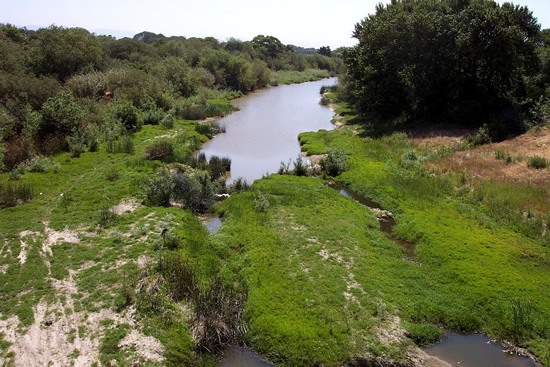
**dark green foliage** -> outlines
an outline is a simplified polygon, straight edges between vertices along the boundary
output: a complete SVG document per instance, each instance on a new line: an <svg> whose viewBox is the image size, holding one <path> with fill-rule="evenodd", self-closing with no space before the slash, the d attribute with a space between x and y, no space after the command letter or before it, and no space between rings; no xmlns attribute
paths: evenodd
<svg viewBox="0 0 550 367"><path fill-rule="evenodd" d="M473 1L456 8L451 1L407 1L397 0L390 4L377 6L375 14L368 17L355 26L354 36L359 42L358 46L344 52L350 91L349 98L361 112L383 123L392 124L406 124L419 120L429 121L450 120L463 125L470 124L479 126L485 121L494 119L508 132L517 132L522 126L522 117L517 112L517 106L526 96L526 77L536 75L538 62L535 50L540 30L536 20L527 8L506 3L499 5L492 1Z"/></svg>
<svg viewBox="0 0 550 367"><path fill-rule="evenodd" d="M176 301L180 301L184 299L188 299L193 293L197 291L196 276L196 269L194 269L189 260L179 251L170 251L164 259L163 275L168 283L169 292L172 298Z"/></svg>
<svg viewBox="0 0 550 367"><path fill-rule="evenodd" d="M103 58L103 53L96 38L86 30L81 28L65 28L52 25L52 26L38 30L36 34L37 46L33 50L31 63L37 73L54 75L61 81L78 72L91 70L97 67Z"/></svg>
<svg viewBox="0 0 550 367"><path fill-rule="evenodd" d="M227 157L221 158L217 156L212 156L208 163L208 170L211 176L212 180L216 180L221 177L225 177L226 172L230 170L231 160Z"/></svg>
<svg viewBox="0 0 550 367"><path fill-rule="evenodd" d="M168 172L163 172L150 179L146 186L145 193L146 197L145 201L147 205L154 206L164 206L169 205L172 194L172 190L174 189L174 183L171 176Z"/></svg>
<svg viewBox="0 0 550 367"><path fill-rule="evenodd" d="M106 148L106 152L111 153L119 153L134 154L135 150L134 144L131 135L124 134L121 139L112 141L108 141L105 146Z"/></svg>
<svg viewBox="0 0 550 367"><path fill-rule="evenodd" d="M105 179L112 182L116 181L120 177L119 170L113 167L108 170L105 175Z"/></svg>
<svg viewBox="0 0 550 367"><path fill-rule="evenodd" d="M33 196L33 190L32 186L28 183L23 182L21 183L14 183L0 184L0 205L3 207L10 207L23 204L31 200Z"/></svg>
<svg viewBox="0 0 550 367"><path fill-rule="evenodd" d="M139 118L139 112L137 108L133 106L131 102L124 102L120 103L111 105L110 112L111 116L117 121L123 124L127 131L137 131L141 128L141 124Z"/></svg>
<svg viewBox="0 0 550 367"><path fill-rule="evenodd" d="M201 124L199 123L195 125L195 128L196 132L202 135L204 135L210 138L212 138L213 134L213 130L211 125L207 124Z"/></svg>
<svg viewBox="0 0 550 367"><path fill-rule="evenodd" d="M306 163L301 155L298 155L297 159L294 162L293 174L297 176L306 176L308 172L307 164Z"/></svg>
<svg viewBox="0 0 550 367"><path fill-rule="evenodd" d="M116 220L118 216L114 213L112 211L109 206L103 206L99 211L99 216L98 223L102 228L106 228L113 224Z"/></svg>
<svg viewBox="0 0 550 367"><path fill-rule="evenodd" d="M173 143L167 140L163 139L157 139L153 143L146 148L145 153L145 158L151 160L161 160L168 159L172 157L174 153Z"/></svg>
<svg viewBox="0 0 550 367"><path fill-rule="evenodd" d="M550 162L546 159L542 157L538 156L534 156L536 157L529 157L527 163L528 167L538 169L542 169L547 168L550 166Z"/></svg>
<svg viewBox="0 0 550 367"><path fill-rule="evenodd" d="M204 213L211 207L214 202L214 188L209 173L201 170L196 170L193 176L180 173L176 173L173 178L174 185L173 190L173 197L175 200L183 203L184 207L188 208L195 213Z"/></svg>
<svg viewBox="0 0 550 367"><path fill-rule="evenodd" d="M344 151L340 149L335 149L328 152L327 156L320 161L320 166L324 173L328 175L333 177L337 176L346 171L347 167L347 159L346 155Z"/></svg>
<svg viewBox="0 0 550 367"><path fill-rule="evenodd" d="M239 177L233 181L227 188L228 193L232 193L236 192L245 191L250 189L250 183L249 185L245 178Z"/></svg>
<svg viewBox="0 0 550 367"><path fill-rule="evenodd" d="M171 113L165 114L161 121L161 125L166 129L170 129L173 128L174 124L174 115Z"/></svg>
<svg viewBox="0 0 550 367"><path fill-rule="evenodd" d="M491 143L493 141L492 140L489 129L486 123L482 126L481 126L476 134L468 137L468 144L473 147Z"/></svg>
<svg viewBox="0 0 550 367"><path fill-rule="evenodd" d="M76 101L70 93L62 93L50 98L44 103L41 110L42 118L42 123L40 127L42 134L53 134L57 133L62 134L70 134L78 130L87 116L87 111L82 108Z"/></svg>

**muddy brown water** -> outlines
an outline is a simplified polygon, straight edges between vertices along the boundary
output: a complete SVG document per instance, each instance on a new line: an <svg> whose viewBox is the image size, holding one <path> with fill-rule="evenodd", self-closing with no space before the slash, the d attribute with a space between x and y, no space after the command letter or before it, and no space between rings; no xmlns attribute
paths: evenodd
<svg viewBox="0 0 550 367"><path fill-rule="evenodd" d="M208 160L212 155L231 157L230 181L239 177L245 178L249 184L267 174L278 172L281 162L287 163L296 159L301 151L297 137L299 133L308 131L329 130L334 128L331 120L334 114L331 109L319 103L321 86L335 85L336 78L299 84L279 86L258 91L239 99L231 101L241 109L221 119L218 123L225 127L226 132L218 135L204 145L200 152L205 154Z"/></svg>

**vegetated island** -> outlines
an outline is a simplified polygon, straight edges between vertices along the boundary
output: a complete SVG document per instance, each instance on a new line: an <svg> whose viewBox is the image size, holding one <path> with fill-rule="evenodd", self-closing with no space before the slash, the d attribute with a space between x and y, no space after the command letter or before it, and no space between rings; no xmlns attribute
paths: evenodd
<svg viewBox="0 0 550 367"><path fill-rule="evenodd" d="M2 174L1 251L3 362L17 365L49 362L112 365L139 363L154 365L214 365L216 351L230 344L246 343L278 366L388 365L407 366L427 362L418 347L438 341L446 329L464 332L482 332L532 354L541 364L550 365L549 249L547 244L548 210L548 94L550 41L526 8L485 1L398 1L382 7L355 27L359 45L344 51L340 85L323 89L323 103L335 104L337 129L299 135L305 153L320 156L318 167L306 167L299 158L292 170L283 164L279 173L255 182L251 187L239 180L228 187L223 179L229 161L193 156L192 152L214 133L216 128L195 121L230 112L234 92L211 87L233 82L228 65L244 52L257 52L262 46L234 41L243 49L197 49L183 45L207 44L216 40L120 40L143 48L102 60L121 69L92 67L69 72L35 74L40 35L28 36L10 26L4 26L1 46L28 63L4 61L2 75L18 93L3 93L2 115L15 132L4 136L4 163L9 172ZM336 182L383 205L396 219L393 236L414 244L413 259L379 230L375 212L327 187ZM195 89L187 96L167 77L178 73L157 74L159 64L175 62L185 70L182 75L210 74L208 86L197 76ZM211 237L195 214L214 209L223 219L223 227ZM39 87L23 89L35 82L61 89L37 107L25 102ZM273 59L268 46L260 64L271 71L277 59L303 59L282 46ZM88 86L115 79L110 70L129 78L99 91ZM222 80L203 61L210 55L228 57L216 64ZM32 156L9 160L23 143L33 147ZM147 53L170 46L183 52L173 57ZM87 34L83 30L48 28L52 35ZM228 199L213 206L215 192L231 193ZM442 36L447 48L432 47ZM251 71L258 59L244 59ZM42 151L49 141L56 149ZM254 89L244 82L241 92ZM37 344L17 341L24 336ZM26 70L8 69L25 64Z"/></svg>

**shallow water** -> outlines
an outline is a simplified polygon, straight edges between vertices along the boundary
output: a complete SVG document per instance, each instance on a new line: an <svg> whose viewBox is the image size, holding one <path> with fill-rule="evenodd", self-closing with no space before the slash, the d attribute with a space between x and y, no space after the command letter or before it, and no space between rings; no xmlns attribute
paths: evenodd
<svg viewBox="0 0 550 367"><path fill-rule="evenodd" d="M221 219L216 215L206 215L202 217L201 218L203 223L208 230L210 234L213 234L217 232L217 230L221 227L222 223Z"/></svg>
<svg viewBox="0 0 550 367"><path fill-rule="evenodd" d="M389 239L401 247L402 250L407 259L413 259L414 257L415 244L411 242L400 239L393 236L393 228L396 224L395 219L390 215L378 217L380 230L386 234ZM385 210L381 205L348 189L338 185L333 185L332 187L337 190L341 194L358 202L370 208L376 209Z"/></svg>
<svg viewBox="0 0 550 367"><path fill-rule="evenodd" d="M245 348L237 347L230 347L224 352L221 360L218 366L221 367L273 367L273 365L269 363L253 351L249 349Z"/></svg>
<svg viewBox="0 0 550 367"><path fill-rule="evenodd" d="M231 166L230 181L239 177L244 177L249 184L267 174L278 172L281 162L287 163L296 159L301 152L297 137L299 133L309 131L317 131L321 129L330 130L334 128L331 120L334 114L331 109L319 104L321 86L335 85L336 78L312 82L282 86L260 90L242 98L231 101L241 109L219 120L219 124L225 127L226 132L218 135L204 145L200 152L205 153L208 160L212 155L231 157Z"/></svg>
<svg viewBox="0 0 550 367"><path fill-rule="evenodd" d="M506 348L499 343L493 342L486 336L478 334L463 335L455 333L450 333L443 341L430 347L423 349L429 354L437 357L449 363L453 366L468 367L537 367L536 363L528 357L508 353L502 351Z"/></svg>

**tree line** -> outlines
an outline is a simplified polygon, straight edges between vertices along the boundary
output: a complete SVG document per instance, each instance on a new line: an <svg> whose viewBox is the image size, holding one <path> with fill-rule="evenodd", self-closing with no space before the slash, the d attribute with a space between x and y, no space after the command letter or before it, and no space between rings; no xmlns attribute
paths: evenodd
<svg viewBox="0 0 550 367"><path fill-rule="evenodd" d="M168 37L150 32L142 32L131 38L116 39L110 36L97 36L84 29L53 26L33 31L7 24L0 24L0 170L9 169L37 154L50 154L65 150L81 151L85 147L95 147L97 143L117 139L123 134L137 130L143 124L158 123L169 114L187 118L195 118L227 113L216 101L223 100L272 84L272 71L303 71L307 69L320 69L335 74L341 66L341 59L320 54L310 55L294 52L293 46L283 45L276 37L259 35L249 42L232 39L222 42L211 37L201 38Z"/></svg>
<svg viewBox="0 0 550 367"><path fill-rule="evenodd" d="M486 124L494 139L502 139L511 134L524 131L526 127L546 122L550 113L550 30L541 31L536 19L527 7L505 3L501 5L491 0L393 0L390 4L377 6L376 12L356 24L353 35L358 41L358 45L345 51L344 55L346 74L342 84L344 98L352 103L359 112L378 124L403 128L419 123L429 124L445 122L474 127Z"/></svg>

